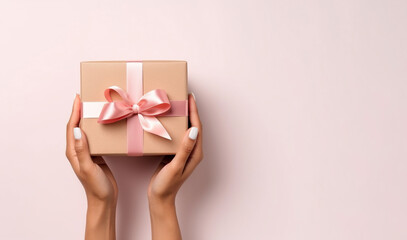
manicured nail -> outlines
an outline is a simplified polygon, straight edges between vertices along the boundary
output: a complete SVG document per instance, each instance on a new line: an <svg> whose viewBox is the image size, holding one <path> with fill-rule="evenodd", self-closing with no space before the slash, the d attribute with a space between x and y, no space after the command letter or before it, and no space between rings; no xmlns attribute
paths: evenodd
<svg viewBox="0 0 407 240"><path fill-rule="evenodd" d="M196 102L196 98L193 92L191 92L191 94L193 97L195 102Z"/></svg>
<svg viewBox="0 0 407 240"><path fill-rule="evenodd" d="M192 127L189 133L189 138L193 140L196 140L198 133L198 128L196 127Z"/></svg>
<svg viewBox="0 0 407 240"><path fill-rule="evenodd" d="M74 130L74 138L77 140L81 139L82 135L81 137L81 131L79 127L75 127Z"/></svg>

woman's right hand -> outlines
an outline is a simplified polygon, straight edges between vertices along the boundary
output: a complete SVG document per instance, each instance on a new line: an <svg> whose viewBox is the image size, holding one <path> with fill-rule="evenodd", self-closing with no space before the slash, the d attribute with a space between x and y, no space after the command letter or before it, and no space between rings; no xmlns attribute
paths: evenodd
<svg viewBox="0 0 407 240"><path fill-rule="evenodd" d="M118 192L118 188L114 176L104 161L102 157L91 157L85 133L79 127L81 108L80 98L77 94L74 101L71 117L67 125L66 138L66 155L74 171L84 188L87 198L88 206L85 235L85 239L110 240L115 239L115 215Z"/></svg>

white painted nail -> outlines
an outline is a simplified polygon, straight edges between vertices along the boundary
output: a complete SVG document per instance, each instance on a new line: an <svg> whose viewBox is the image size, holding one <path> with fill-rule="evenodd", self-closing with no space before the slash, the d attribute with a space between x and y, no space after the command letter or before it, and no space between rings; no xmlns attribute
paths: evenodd
<svg viewBox="0 0 407 240"><path fill-rule="evenodd" d="M81 133L81 129L79 127L75 127L74 130L74 138L77 140L81 139L82 135Z"/></svg>
<svg viewBox="0 0 407 240"><path fill-rule="evenodd" d="M191 94L193 97L195 102L196 102L196 98L193 92L191 92Z"/></svg>
<svg viewBox="0 0 407 240"><path fill-rule="evenodd" d="M192 127L189 133L189 138L193 140L196 140L198 133L198 128L196 127Z"/></svg>

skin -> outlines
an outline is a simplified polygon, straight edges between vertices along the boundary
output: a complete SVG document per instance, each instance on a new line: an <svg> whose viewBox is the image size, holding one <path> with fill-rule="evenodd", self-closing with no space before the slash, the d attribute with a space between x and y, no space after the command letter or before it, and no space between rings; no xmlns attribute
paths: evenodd
<svg viewBox="0 0 407 240"><path fill-rule="evenodd" d="M176 215L175 200L177 193L182 185L192 173L197 166L203 159L202 138L202 125L199 116L195 100L190 94L189 96L189 106L190 122L192 127L197 127L199 132L196 140L192 140L188 136L191 129L187 131L184 137L183 142L176 154L171 161L171 156L166 156L157 168L151 179L148 190L148 194L150 213L152 232L152 240L178 240L182 239L177 217Z"/></svg>
<svg viewBox="0 0 407 240"><path fill-rule="evenodd" d="M86 193L88 206L86 220L85 240L90 240L97 239L102 240L115 239L115 219L118 191L117 185L113 175L109 168L101 157L91 157L89 151L86 135L82 130L82 138L75 141L73 132L75 127L79 127L81 107L80 98L76 95L70 119L67 125L66 139L67 143L66 148L66 155L75 173L82 184Z"/></svg>
<svg viewBox="0 0 407 240"><path fill-rule="evenodd" d="M82 130L82 138L75 141L73 132L75 127L79 127L81 108L80 99L77 94L74 102L71 116L67 126L66 139L67 137L66 155L75 173L82 184L85 190L88 205L86 221L85 240L94 240L115 239L115 217L118 192L118 188L116 182L112 173L102 157L91 157L89 151L86 135ZM189 97L189 109L191 126L198 128L198 135L196 139L188 138L191 128L187 130L182 143L175 156L166 156L158 166L151 179L148 189L148 196L153 240L178 240L182 239L177 217L176 213L175 202L176 196L182 185L191 174L203 158L202 139L202 125L199 116L195 100L190 94Z"/></svg>

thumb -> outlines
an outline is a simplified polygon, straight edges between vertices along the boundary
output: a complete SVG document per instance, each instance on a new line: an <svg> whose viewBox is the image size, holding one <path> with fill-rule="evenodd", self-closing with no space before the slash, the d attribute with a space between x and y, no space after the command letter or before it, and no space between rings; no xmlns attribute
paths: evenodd
<svg viewBox="0 0 407 240"><path fill-rule="evenodd" d="M195 145L198 133L198 128L196 127L191 127L186 133L185 135L182 143L174 158L171 162L172 163L176 165L180 168L184 169L185 164L189 156L193 150Z"/></svg>
<svg viewBox="0 0 407 240"><path fill-rule="evenodd" d="M78 127L74 128L75 148L76 154L77 156L81 171L86 171L93 163L92 159L91 158L88 145L86 136L82 130Z"/></svg>

